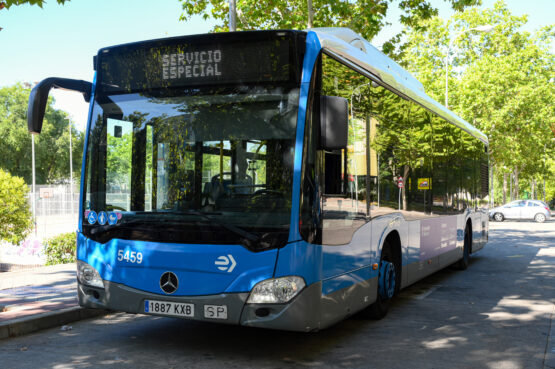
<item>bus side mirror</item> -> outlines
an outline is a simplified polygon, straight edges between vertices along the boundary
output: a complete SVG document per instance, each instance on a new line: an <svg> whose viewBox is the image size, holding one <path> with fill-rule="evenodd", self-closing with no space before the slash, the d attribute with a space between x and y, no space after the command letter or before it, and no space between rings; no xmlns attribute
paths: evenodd
<svg viewBox="0 0 555 369"><path fill-rule="evenodd" d="M320 141L320 148L324 150L330 150L343 149L347 147L348 139L348 100L342 97L330 96L321 96L320 103L320 130L321 134Z"/></svg>
<svg viewBox="0 0 555 369"><path fill-rule="evenodd" d="M32 90L30 94L27 113L28 129L30 133L40 133L42 128L46 105L50 89L57 88L80 92L83 94L85 101L90 102L92 83L85 81L53 77L45 79L37 84Z"/></svg>

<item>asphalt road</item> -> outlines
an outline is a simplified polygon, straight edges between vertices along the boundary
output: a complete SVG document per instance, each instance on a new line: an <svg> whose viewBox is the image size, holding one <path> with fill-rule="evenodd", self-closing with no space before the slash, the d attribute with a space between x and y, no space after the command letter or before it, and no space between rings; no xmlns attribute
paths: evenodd
<svg viewBox="0 0 555 369"><path fill-rule="evenodd" d="M443 270L404 290L385 319L374 321L355 316L321 332L305 334L246 328L140 315L114 314L73 324L71 330L56 328L21 337L0 341L0 368L68 368L75 367L128 368L399 368L555 368L555 328L551 327L555 309L555 220L546 223L520 222L491 223L490 240L485 249L473 255L468 271Z"/></svg>

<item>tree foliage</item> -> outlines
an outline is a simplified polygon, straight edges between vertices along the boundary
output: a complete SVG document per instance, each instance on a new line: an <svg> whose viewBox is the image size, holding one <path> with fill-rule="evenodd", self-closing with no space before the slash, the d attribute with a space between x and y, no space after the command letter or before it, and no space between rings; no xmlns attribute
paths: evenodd
<svg viewBox="0 0 555 369"><path fill-rule="evenodd" d="M4 9L4 8L8 10L11 6L17 6L25 4L34 5L36 5L42 8L44 3L47 1L43 0L0 0L0 10ZM62 4L63 5L66 1L70 1L68 0L56 0L58 4ZM2 27L0 27L0 32L2 29Z"/></svg>
<svg viewBox="0 0 555 369"><path fill-rule="evenodd" d="M16 244L24 240L31 228L32 224L31 214L27 197L29 190L22 178L12 176L4 170L0 169L0 240L4 240Z"/></svg>
<svg viewBox="0 0 555 369"><path fill-rule="evenodd" d="M424 85L427 93L439 101L443 101L445 94L445 58L450 41L454 47L450 50L449 107L488 135L490 142L490 157L498 174L512 173L515 180L516 196L523 196L519 193L518 180L519 176L529 182L546 180L553 187L554 176L549 171L549 159L555 157L555 85L552 80L555 73L555 56L549 51L555 35L553 25L544 28L533 34L519 30L528 21L526 16L519 17L512 15L504 1L499 1L490 9L471 8L456 14L446 22L436 18L425 21L425 32L420 28L411 29L407 34L408 41L402 55L402 62ZM495 25L494 30L488 34L466 31L485 24Z"/></svg>
<svg viewBox="0 0 555 369"><path fill-rule="evenodd" d="M43 184L65 182L69 177L69 125L71 124L72 137L73 171L75 179L79 177L84 138L84 134L74 128L65 112L53 108L54 100L50 98L47 105L42 132L40 135L35 136L36 183ZM26 114L30 90L18 84L12 86L0 88L0 158L0 167L13 175L21 177L30 185L32 179L32 165L31 136L28 132Z"/></svg>
<svg viewBox="0 0 555 369"><path fill-rule="evenodd" d="M36 5L42 8L43 4L47 2L44 0L3 0L5 1L0 1L0 10L4 8L8 9L12 6L17 6L25 4L34 5ZM62 4L63 5L66 1L70 1L68 0L56 0L58 4Z"/></svg>
<svg viewBox="0 0 555 369"><path fill-rule="evenodd" d="M437 14L437 9L432 6L430 1L414 0L385 1L375 0L344 1L339 0L312 0L312 6L314 13L313 27L347 27L362 35L366 39L371 40L388 23L386 17L391 5L396 4L402 11L400 21L403 25L417 27L422 26L421 19L429 19ZM306 29L308 22L308 8L306 0L281 1L271 0L238 0L236 4L237 14L237 30L272 29ZM216 32L228 31L229 4L228 0L201 0L195 1L181 0L183 11L180 20L187 20L194 15L200 15L205 19L212 18L220 22L215 28ZM467 6L477 4L478 0L444 0L449 2L454 9L461 10ZM391 49L392 43L399 40L398 35L385 45L383 49Z"/></svg>

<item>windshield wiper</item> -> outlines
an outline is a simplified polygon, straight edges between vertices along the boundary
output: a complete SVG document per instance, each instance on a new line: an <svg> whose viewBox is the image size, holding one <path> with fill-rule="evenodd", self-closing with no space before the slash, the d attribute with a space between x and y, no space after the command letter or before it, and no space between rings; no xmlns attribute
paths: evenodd
<svg viewBox="0 0 555 369"><path fill-rule="evenodd" d="M243 237L247 240L250 241L246 246L250 247L251 246L250 242L256 243L260 242L260 237L252 233L246 231L240 228L233 225L222 222L219 221L202 212L196 211L188 211L180 214L189 214L198 216L208 221L224 228L234 233Z"/></svg>
<svg viewBox="0 0 555 369"><path fill-rule="evenodd" d="M145 212L145 214L152 215L156 214L159 215L177 215L181 216L186 215L192 215L197 216L204 220L223 228L243 238L245 246L252 248L256 248L257 245L263 248L270 247L267 243L262 240L263 238L236 226L219 221L210 215L221 215L222 213L215 212L207 213L189 210L190 211L171 211L149 212ZM135 224L146 223L152 223L153 226L160 223L177 223L181 223L175 219L165 219L161 217L154 219L150 217L146 218L141 217L142 214L137 214L139 217L130 219L126 217L114 225L98 225L90 230L90 234L100 234L110 230L122 227L124 228Z"/></svg>
<svg viewBox="0 0 555 369"><path fill-rule="evenodd" d="M101 225L99 224L94 227L90 229L90 233L93 234L98 234L116 228L128 226L134 224L141 223L145 223L145 219L140 218L136 218L134 219L129 219L118 221L118 223L114 225L110 225L109 223L104 224L106 225Z"/></svg>

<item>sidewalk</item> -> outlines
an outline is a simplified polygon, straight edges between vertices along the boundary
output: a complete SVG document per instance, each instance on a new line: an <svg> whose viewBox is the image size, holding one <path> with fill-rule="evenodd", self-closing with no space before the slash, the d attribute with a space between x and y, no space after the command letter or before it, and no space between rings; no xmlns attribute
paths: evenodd
<svg viewBox="0 0 555 369"><path fill-rule="evenodd" d="M78 306L77 295L76 264L64 264L60 265L40 267L28 270L0 273L0 339L20 335L86 318L105 314L105 311L98 310L84 309Z"/></svg>

